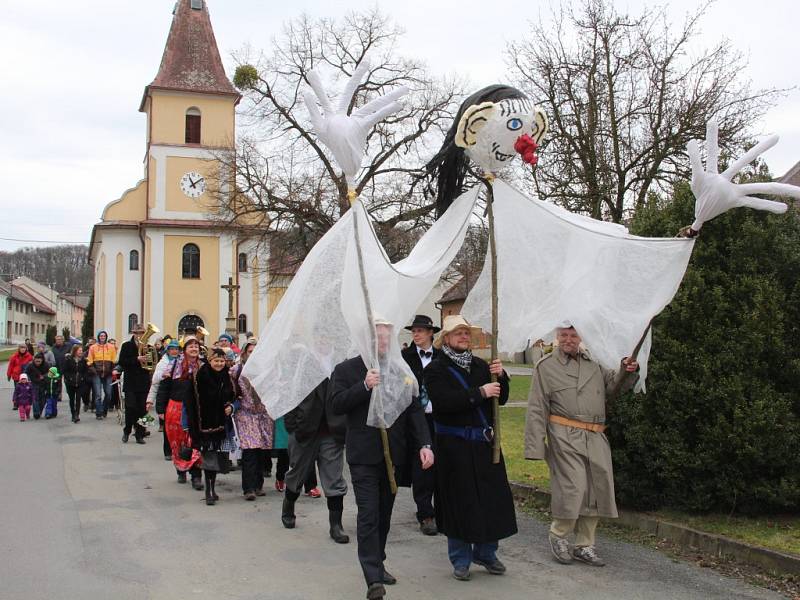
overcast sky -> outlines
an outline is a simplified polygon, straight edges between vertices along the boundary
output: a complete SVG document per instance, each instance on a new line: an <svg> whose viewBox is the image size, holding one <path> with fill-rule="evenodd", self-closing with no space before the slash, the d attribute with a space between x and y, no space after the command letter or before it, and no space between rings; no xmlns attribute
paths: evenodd
<svg viewBox="0 0 800 600"><path fill-rule="evenodd" d="M157 72L171 20L172 0L0 0L0 237L88 243L92 225L99 220L103 207L142 178L145 147L145 116L137 111L143 90ZM425 59L437 74L457 73L469 76L475 87L506 80L502 52L508 40L525 38L528 20L548 3L496 0L474 12L466 0L395 0L376 4L406 30L400 52ZM797 43L800 3L795 0L718 0L703 22L703 43L710 46L726 36L749 57L748 75L756 87L791 87L800 84ZM245 45L266 48L285 20L305 14L332 17L344 10L375 7L375 1L330 2L326 1L208 0L216 37L230 77L231 53ZM774 174L781 175L800 159L800 91L789 92L755 129L759 133L780 133L782 142L765 157ZM695 0L670 0L668 13L677 23L700 3ZM11 250L26 245L43 245L0 239L0 250ZM619 8L638 11L643 3L618 1ZM493 14L484 13L487 5L495 9Z"/></svg>

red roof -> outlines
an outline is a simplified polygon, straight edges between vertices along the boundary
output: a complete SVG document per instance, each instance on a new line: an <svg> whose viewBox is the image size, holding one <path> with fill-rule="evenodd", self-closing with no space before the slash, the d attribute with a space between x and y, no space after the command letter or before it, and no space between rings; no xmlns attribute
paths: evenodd
<svg viewBox="0 0 800 600"><path fill-rule="evenodd" d="M142 105L151 88L191 92L200 92L240 96L225 73L211 23L206 0L178 0L158 74L153 81L145 90ZM193 5L201 8L192 8Z"/></svg>

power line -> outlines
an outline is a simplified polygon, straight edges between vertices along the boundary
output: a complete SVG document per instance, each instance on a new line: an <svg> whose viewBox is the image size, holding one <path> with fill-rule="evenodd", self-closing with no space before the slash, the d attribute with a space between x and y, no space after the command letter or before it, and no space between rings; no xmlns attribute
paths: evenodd
<svg viewBox="0 0 800 600"><path fill-rule="evenodd" d="M1 237L0 236L0 240L7 241L37 243L67 244L82 245L89 245L88 243L84 242L66 241L46 240L24 239Z"/></svg>

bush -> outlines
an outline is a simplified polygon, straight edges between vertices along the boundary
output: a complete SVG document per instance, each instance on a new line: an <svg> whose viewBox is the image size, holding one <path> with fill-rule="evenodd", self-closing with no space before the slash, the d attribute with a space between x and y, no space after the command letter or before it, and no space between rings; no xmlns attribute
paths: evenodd
<svg viewBox="0 0 800 600"><path fill-rule="evenodd" d="M682 285L671 305L655 320L647 395L626 395L618 400L611 414L609 433L615 463L617 494L622 505L642 509L666 507L697 511L722 510L749 514L794 509L800 506L800 432L800 348L800 220L795 209L779 216L739 208L704 225ZM686 184L675 188L673 200L667 204L654 199L635 217L631 230L640 235L668 237L693 220L694 199Z"/></svg>

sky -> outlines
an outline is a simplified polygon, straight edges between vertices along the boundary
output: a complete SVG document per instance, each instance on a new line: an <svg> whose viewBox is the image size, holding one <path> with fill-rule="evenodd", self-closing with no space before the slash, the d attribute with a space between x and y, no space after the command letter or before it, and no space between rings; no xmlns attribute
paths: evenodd
<svg viewBox="0 0 800 600"><path fill-rule="evenodd" d="M142 178L145 149L145 115L137 111L144 87L155 78L169 30L174 0L0 0L0 238L41 241L0 240L0 250L12 250L25 246L47 245L44 241L88 243L92 226L100 219L103 208ZM507 79L503 51L509 40L526 39L530 20L547 11L550 2L494 0L488 15L484 5L460 0L325 1L207 0L219 48L230 77L233 53L249 44L253 49L268 48L285 21L305 13L313 17L335 17L347 11L371 9L376 5L406 31L398 50L405 55L425 60L434 74L467 76L476 88ZM800 3L795 0L719 0L708 9L699 43L710 47L726 37L749 58L747 74L755 87L791 88L800 84L797 62L797 25L800 21ZM764 156L774 175L782 175L800 159L800 90L791 90L752 130L758 134L779 133L782 142ZM677 24L700 5L697 0L670 0L667 15ZM645 3L615 0L618 9L637 13Z"/></svg>

